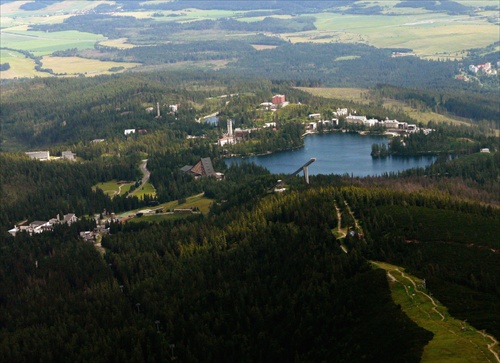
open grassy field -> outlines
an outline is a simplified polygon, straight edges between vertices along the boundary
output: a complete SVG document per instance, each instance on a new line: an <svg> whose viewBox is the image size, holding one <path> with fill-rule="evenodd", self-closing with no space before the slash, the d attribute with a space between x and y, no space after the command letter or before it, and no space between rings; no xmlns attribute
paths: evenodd
<svg viewBox="0 0 500 363"><path fill-rule="evenodd" d="M176 208L191 208L198 207L201 213L205 214L209 212L210 206L214 201L214 200L204 197L204 192L187 198L185 203L180 204L176 201L174 201L162 204L160 205L166 210L172 210Z"/></svg>
<svg viewBox="0 0 500 363"><path fill-rule="evenodd" d="M315 88L309 87L298 87L296 88L316 96L356 102L359 103L369 103L368 92L369 94L369 89L357 88L335 88L319 87Z"/></svg>
<svg viewBox="0 0 500 363"><path fill-rule="evenodd" d="M51 76L47 73L43 72L39 72L34 69L35 65L34 59L27 58L22 54L14 51L8 50L0 50L0 55L1 63L9 63L10 69L6 71L0 71L0 79L10 79L28 77L46 77Z"/></svg>
<svg viewBox="0 0 500 363"><path fill-rule="evenodd" d="M295 42L361 42L378 47L397 48L411 48L419 56L431 58L461 58L465 49L483 47L499 40L498 33L498 26L487 22L486 18L476 18L460 15L454 16L442 13L429 13L424 10L416 9L415 13L411 14L403 13L397 16L379 15L356 15L336 13L323 13L315 14L317 30L283 35L283 39ZM404 9L405 12L412 9Z"/></svg>
<svg viewBox="0 0 500 363"><path fill-rule="evenodd" d="M95 43L104 39L103 35L74 31L54 32L48 33L36 31L29 31L17 27L15 28L3 29L0 35L0 40L3 47L32 52L36 56L41 56L51 54L55 51L60 50L64 50L72 48L84 49L93 48Z"/></svg>
<svg viewBox="0 0 500 363"><path fill-rule="evenodd" d="M395 100L384 100L383 105L387 108L391 109L391 108L403 110L408 115L416 120L425 124L430 121L439 122L437 123L443 122L452 124L457 125L470 125L471 123L449 116L443 115L430 111L420 111L404 104L404 102Z"/></svg>
<svg viewBox="0 0 500 363"><path fill-rule="evenodd" d="M135 45L128 43L126 38L121 38L117 39L112 39L101 41L98 43L103 46L112 47L120 49L128 49L133 48L136 46Z"/></svg>
<svg viewBox="0 0 500 363"><path fill-rule="evenodd" d="M214 201L214 200L204 197L204 192L187 198L185 203L178 204L178 201L173 201L161 204L153 209L162 208L165 212L172 211L177 208L182 209L193 208L197 207L202 214L205 214L209 212L210 206ZM141 222L139 221L158 222L164 220L184 218L193 214L189 214L157 213L158 214L145 215L141 217L136 217L129 220L129 222ZM143 210L144 208L134 210L122 213L117 217L122 218L128 216L135 215L139 210Z"/></svg>
<svg viewBox="0 0 500 363"><path fill-rule="evenodd" d="M20 8L22 5L31 1L20 0L5 3L1 2L0 9L2 17L29 18L33 17L66 15L75 13L80 11L89 10L105 2L105 1L75 0L62 1L50 5L40 10L26 11Z"/></svg>
<svg viewBox="0 0 500 363"><path fill-rule="evenodd" d="M65 73L69 75L84 74L91 76L105 74L118 73L109 71L110 68L115 67L125 67L120 72L126 69L135 67L140 65L140 63L128 63L122 62L102 61L95 59L88 59L77 57L61 57L45 56L42 60L43 67L52 69L56 73Z"/></svg>
<svg viewBox="0 0 500 363"><path fill-rule="evenodd" d="M403 268L381 262L371 262L375 267L384 269L387 273L392 296L395 303L417 324L433 333L434 337L424 349L421 362L425 363L430 362L500 362L498 355L500 351L495 339L477 330L465 322L451 317L446 308L439 303L423 286L423 281L405 272Z"/></svg>
<svg viewBox="0 0 500 363"><path fill-rule="evenodd" d="M410 48L422 58L433 59L459 59L464 56L467 49L483 47L499 40L498 25L488 22L488 17L494 17L497 13L491 10L479 12L475 16L438 13L422 9L393 7L400 1L392 0L370 0L362 3L358 1L357 6L379 6L383 8L382 13L375 15L364 15L348 14L348 6L335 12L324 12L306 15L315 17L316 30L296 33L280 34L280 37L293 43L302 42L325 43L336 42L363 43L379 47L402 48ZM105 1L77 1L73 0L56 3L37 11L26 11L19 8L27 1L15 1L0 5L1 21L0 25L2 29L0 40L3 47L29 51L38 56L47 56L58 50L65 50L71 48L92 49L97 42L103 45L124 49L134 47L124 39L109 40L101 35L74 31L55 32L49 33L27 31L30 24L49 24L60 23L69 17L91 9ZM155 22L189 22L208 19L234 18L240 21L250 22L262 20L266 16L246 17L247 11L213 10L203 10L191 8L178 11L149 11L119 12L112 14L118 16L132 16L143 19L148 18ZM169 34L169 40L173 42L183 42L219 40L223 37L245 35L250 33L210 30L201 32L197 31L187 31ZM497 0L463 0L464 5L475 6L497 5ZM33 77L37 75L25 67L18 67L17 76ZM198 68L207 69L221 69L220 64L210 63ZM176 64L176 69L186 69L192 66L188 63ZM286 19L292 16L268 14L272 17ZM257 45L255 49L262 50L272 48ZM153 16L154 13L160 13L165 16ZM19 71L25 69L26 73L20 75Z"/></svg>
<svg viewBox="0 0 500 363"><path fill-rule="evenodd" d="M130 187L134 184L132 183L122 184L118 184L116 180L106 182L97 184L92 187L93 190L96 190L97 188L101 189L104 193L112 197L112 196L117 195L117 194L122 195L129 191Z"/></svg>
<svg viewBox="0 0 500 363"><path fill-rule="evenodd" d="M147 194L151 196L156 196L156 191L153 185L148 181L144 186L142 186L130 193L131 196L137 196L140 200L144 199L144 195Z"/></svg>
<svg viewBox="0 0 500 363"><path fill-rule="evenodd" d="M277 48L277 46L271 45L266 45L252 44L252 47L257 50L266 50L273 49Z"/></svg>

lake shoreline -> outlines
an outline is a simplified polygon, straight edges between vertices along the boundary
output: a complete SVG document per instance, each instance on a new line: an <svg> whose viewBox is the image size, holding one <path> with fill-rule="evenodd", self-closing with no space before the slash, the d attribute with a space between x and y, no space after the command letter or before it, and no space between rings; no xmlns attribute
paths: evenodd
<svg viewBox="0 0 500 363"><path fill-rule="evenodd" d="M302 146L279 151L262 153L258 155L247 155L243 156L227 155L223 158L226 165L243 162L253 162L268 169L272 173L280 174L292 172L312 158L318 159L309 168L309 175L322 174L343 174L348 173L357 176L379 175L419 167L424 167L434 162L437 157L428 155L411 156L401 155L390 155L384 158L375 158L371 156L372 147L373 143L387 142L387 137L382 135L361 135L357 132L329 132L327 133L307 133L311 135L318 135L318 137L303 138L305 142Z"/></svg>

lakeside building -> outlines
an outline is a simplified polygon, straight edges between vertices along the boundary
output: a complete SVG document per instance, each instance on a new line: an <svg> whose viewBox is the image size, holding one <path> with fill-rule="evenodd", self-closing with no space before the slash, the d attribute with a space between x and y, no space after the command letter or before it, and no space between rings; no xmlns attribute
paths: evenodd
<svg viewBox="0 0 500 363"><path fill-rule="evenodd" d="M272 97L272 103L275 105L279 105L285 102L285 95L276 95Z"/></svg>

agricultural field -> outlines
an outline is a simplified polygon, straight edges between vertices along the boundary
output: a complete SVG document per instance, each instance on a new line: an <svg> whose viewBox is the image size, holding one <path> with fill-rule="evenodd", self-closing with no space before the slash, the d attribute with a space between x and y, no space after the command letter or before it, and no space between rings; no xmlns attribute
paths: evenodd
<svg viewBox="0 0 500 363"><path fill-rule="evenodd" d="M10 69L4 71L0 71L0 79L10 79L28 77L46 77L51 76L47 73L43 72L39 72L35 70L35 63L33 59L27 58L21 53L10 50L0 49L0 55L1 63L9 63Z"/></svg>
<svg viewBox="0 0 500 363"><path fill-rule="evenodd" d="M82 49L93 48L95 43L104 39L103 35L74 31L54 32L48 33L37 31L29 31L23 27L14 27L16 28L3 29L0 35L0 40L3 47L19 50L28 51L36 56L42 56L51 54L56 51L60 50L64 50L72 48Z"/></svg>
<svg viewBox="0 0 500 363"><path fill-rule="evenodd" d="M351 7L340 8L339 11L314 13L297 16L282 14L278 15L269 9L258 10L259 15L255 17L255 12L228 10L204 10L191 8L179 10L156 10L118 11L107 15L133 17L139 20L157 23L175 23L183 24L206 20L216 20L230 18L246 23L259 22L266 18L266 11L271 17L284 21L289 20L293 22L302 17L314 17L315 30L275 34L266 31L258 32L270 36L274 36L293 43L305 42L314 43L362 43L382 48L410 48L420 57L428 59L460 59L467 55L467 50L473 48L481 48L498 41L498 25L488 22L498 14L490 10L478 11L472 14L450 15L444 12L433 12L420 8L397 8L398 1L369 1L356 3L356 8L361 10L378 5L382 10L375 14L354 14ZM105 1L67 1L56 3L39 10L27 11L20 8L26 1L16 1L0 5L1 15L1 29L0 38L2 47L31 52L34 56L48 56L58 51L76 48L80 50L93 49L96 44L121 49L129 49L135 47L126 36L133 38L135 43L141 43L141 36L134 30L117 39L110 39L100 34L70 30L51 32L31 31L27 29L31 25L48 25L61 23L72 16L85 14L93 8L101 4L113 4ZM159 39L148 39L147 43L153 45L165 42L184 43L215 40L231 39L235 36L255 35L255 32L239 30L224 30L215 28L202 31L190 30L169 32L167 37ZM32 77L38 75L26 67L19 67L15 77ZM466 1L460 2L475 7L497 4L496 2L484 0L477 2ZM277 45L267 44L253 46L258 50L274 49ZM207 64L200 67L206 69L219 69L218 64ZM192 66L188 63L179 63L175 68L188 69ZM100 74L102 70L87 70L83 72ZM347 56L337 60L353 60ZM59 72L76 74L81 72Z"/></svg>
<svg viewBox="0 0 500 363"><path fill-rule="evenodd" d="M113 62L111 61L102 61L95 59L89 59L78 57L59 57L47 56L42 58L42 63L44 68L52 69L54 73L71 75L84 74L88 76L93 76L105 74L117 73L109 70L113 68L121 68L119 71L135 67L140 66L140 63Z"/></svg>
<svg viewBox="0 0 500 363"><path fill-rule="evenodd" d="M319 43L332 42L359 42L382 48L411 48L419 57L433 59L441 58L459 59L463 56L466 49L482 47L498 41L498 26L487 22L487 18L477 17L465 17L461 15L454 16L443 14L429 13L418 8L419 14L402 14L397 16L377 15L357 15L330 13L313 14L316 18L315 25L318 30L283 35L284 40L294 42L315 42Z"/></svg>
<svg viewBox="0 0 500 363"><path fill-rule="evenodd" d="M448 312L447 308L439 303L427 290L422 280L405 272L403 268L382 262L371 262L377 268L381 268L386 271L393 299L410 318L420 326L432 332L435 336L424 349L421 362L455 362L459 361L476 362L494 361L498 354L498 346L492 345L495 341L493 337L477 330L465 321L453 318Z"/></svg>

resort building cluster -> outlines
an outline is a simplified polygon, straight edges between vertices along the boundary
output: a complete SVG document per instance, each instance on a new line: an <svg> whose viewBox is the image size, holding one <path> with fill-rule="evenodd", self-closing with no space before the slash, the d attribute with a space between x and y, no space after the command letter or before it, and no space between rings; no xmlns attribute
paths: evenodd
<svg viewBox="0 0 500 363"><path fill-rule="evenodd" d="M469 67L469 72L473 74L483 73L484 74L491 75L495 75L497 74L497 70L492 68L492 64L489 62L483 63L485 64L471 65ZM497 64L497 68L500 68L500 61L498 61Z"/></svg>
<svg viewBox="0 0 500 363"><path fill-rule="evenodd" d="M55 225L61 224L65 224L70 225L78 220L75 214L65 214L61 219L59 214L54 218L53 218L48 221L34 221L28 224L28 220L23 221L18 224L14 226L14 228L8 231L12 236L16 236L17 233L21 232L25 232L31 235L53 230Z"/></svg>

